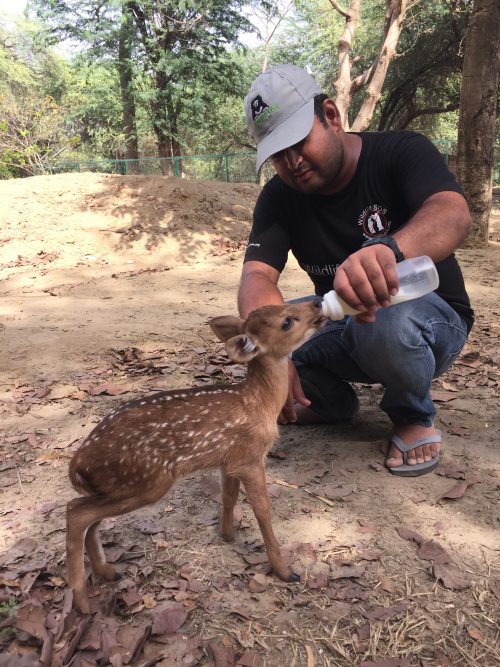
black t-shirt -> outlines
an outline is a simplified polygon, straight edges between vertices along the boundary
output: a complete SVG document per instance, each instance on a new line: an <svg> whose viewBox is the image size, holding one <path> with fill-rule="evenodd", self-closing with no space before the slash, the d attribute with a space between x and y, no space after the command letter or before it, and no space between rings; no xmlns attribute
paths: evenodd
<svg viewBox="0 0 500 667"><path fill-rule="evenodd" d="M351 181L341 192L331 195L306 194L290 188L277 176L270 180L263 189L256 203L253 224L244 261L254 260L264 262L281 272L285 266L290 249L313 282L316 294L321 295L331 290L337 267L367 239L393 233L402 227L431 195L445 191L463 192L447 168L442 157L432 143L420 134L408 131L358 133L362 140L362 147L355 173ZM436 292L465 318L470 329L473 321L473 314L458 262L453 254L436 265L441 283Z"/></svg>

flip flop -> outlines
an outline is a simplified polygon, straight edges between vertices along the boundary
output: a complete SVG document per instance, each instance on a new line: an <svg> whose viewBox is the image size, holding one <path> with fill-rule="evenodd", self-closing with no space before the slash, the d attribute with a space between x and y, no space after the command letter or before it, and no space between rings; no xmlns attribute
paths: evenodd
<svg viewBox="0 0 500 667"><path fill-rule="evenodd" d="M440 443L442 439L441 431L438 430L435 435L431 435L421 439L416 440L409 444L405 444L397 435L393 435L391 441L403 455L403 464L396 467L390 467L386 466L390 473L396 476L413 477L420 476L428 473L435 469L439 462L439 453L429 461L412 465L408 464L408 452L412 451L420 446L432 443Z"/></svg>

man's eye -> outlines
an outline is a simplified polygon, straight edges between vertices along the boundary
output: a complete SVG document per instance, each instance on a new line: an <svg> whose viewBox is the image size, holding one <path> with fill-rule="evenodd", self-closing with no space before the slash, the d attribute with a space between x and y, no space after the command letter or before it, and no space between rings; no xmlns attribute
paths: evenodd
<svg viewBox="0 0 500 667"><path fill-rule="evenodd" d="M286 318L282 324L281 328L282 328L283 331L285 331L289 330L292 325L293 321L291 318Z"/></svg>

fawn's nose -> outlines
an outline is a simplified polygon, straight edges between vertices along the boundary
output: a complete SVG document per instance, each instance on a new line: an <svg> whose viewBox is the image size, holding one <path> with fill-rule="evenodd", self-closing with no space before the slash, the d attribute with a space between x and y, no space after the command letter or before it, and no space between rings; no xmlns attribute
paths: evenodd
<svg viewBox="0 0 500 667"><path fill-rule="evenodd" d="M321 309L322 305L322 299L318 298L315 298L313 301L313 306L317 309Z"/></svg>

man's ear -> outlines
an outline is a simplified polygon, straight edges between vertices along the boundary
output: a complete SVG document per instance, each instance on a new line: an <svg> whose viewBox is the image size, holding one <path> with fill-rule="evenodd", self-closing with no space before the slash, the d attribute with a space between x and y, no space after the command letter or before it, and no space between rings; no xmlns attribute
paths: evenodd
<svg viewBox="0 0 500 667"><path fill-rule="evenodd" d="M340 113L338 107L332 99L329 98L323 101L323 109L326 121L332 128L337 129L342 128L342 121Z"/></svg>
<svg viewBox="0 0 500 667"><path fill-rule="evenodd" d="M241 331L243 321L241 318L233 316L219 316L209 321L210 326L219 339L223 342L225 342L232 337L238 335Z"/></svg>
<svg viewBox="0 0 500 667"><path fill-rule="evenodd" d="M247 334L241 334L228 339L225 345L227 353L231 360L240 363L247 363L258 354L259 349Z"/></svg>

